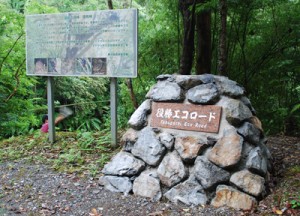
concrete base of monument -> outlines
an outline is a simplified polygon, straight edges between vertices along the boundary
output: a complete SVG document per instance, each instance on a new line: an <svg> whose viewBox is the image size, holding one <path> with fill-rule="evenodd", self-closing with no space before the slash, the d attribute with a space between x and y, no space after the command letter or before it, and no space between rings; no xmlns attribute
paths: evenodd
<svg viewBox="0 0 300 216"><path fill-rule="evenodd" d="M216 207L225 206L247 210L255 206L266 194L267 189L265 185L271 169L271 155L265 144L267 140L263 133L262 127L254 109L245 94L244 89L235 82L225 77L206 74L193 76L175 75L163 75L156 77L158 81L147 94L146 99L130 118L129 122L130 128L123 136L122 140L123 148L102 170L104 176L100 178L100 184L110 191L121 192L126 194L131 193L157 201L164 197L173 202L181 202L187 205L194 205L210 204Z"/></svg>

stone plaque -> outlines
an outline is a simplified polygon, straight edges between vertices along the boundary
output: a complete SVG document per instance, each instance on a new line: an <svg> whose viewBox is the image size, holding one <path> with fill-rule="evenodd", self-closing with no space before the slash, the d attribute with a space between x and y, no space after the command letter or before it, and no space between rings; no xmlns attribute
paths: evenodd
<svg viewBox="0 0 300 216"><path fill-rule="evenodd" d="M153 102L152 107L151 120L150 127L157 127L177 129L184 130L196 131L214 133L218 133L219 129L221 116L222 108L221 106L207 105L195 105L191 104L171 103L163 103Z"/></svg>
<svg viewBox="0 0 300 216"><path fill-rule="evenodd" d="M55 14L26 15L26 49L27 75L44 76L90 76L113 77L137 77L137 9L124 9L120 10L111 10L63 13Z"/></svg>

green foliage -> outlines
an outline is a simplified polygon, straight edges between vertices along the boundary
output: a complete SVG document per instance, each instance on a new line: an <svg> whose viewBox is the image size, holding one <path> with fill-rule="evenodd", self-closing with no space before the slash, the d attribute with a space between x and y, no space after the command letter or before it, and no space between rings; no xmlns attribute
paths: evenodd
<svg viewBox="0 0 300 216"><path fill-rule="evenodd" d="M291 116L292 115L300 110L300 103L298 100L297 104L295 104L290 112ZM299 95L298 98L300 98L300 85L298 86L297 86L295 90L296 90L297 94Z"/></svg>
<svg viewBox="0 0 300 216"><path fill-rule="evenodd" d="M54 169L62 171L85 173L92 175L98 174L103 167L110 159L114 155L115 151L119 151L119 149L113 149L110 143L110 134L106 131L101 133L81 132L73 133L75 132L57 132L57 140L54 144L48 143L48 136L38 131L29 136L19 136L0 141L0 162L17 160L22 158L22 159L38 163L48 164Z"/></svg>
<svg viewBox="0 0 300 216"><path fill-rule="evenodd" d="M206 1L200 4L197 4L196 7L196 13L198 13L202 11L209 10L216 11L218 7L219 0L213 0L209 1Z"/></svg>
<svg viewBox="0 0 300 216"><path fill-rule="evenodd" d="M160 74L172 74L178 72L179 58L179 46L181 39L178 30L178 21L176 16L179 16L177 9L178 6L176 1L145 1L143 7L140 7L139 26L139 57L138 64L140 69L139 72L138 79L133 80L133 85L139 102L143 101L145 95L149 89L156 81L156 77Z"/></svg>
<svg viewBox="0 0 300 216"><path fill-rule="evenodd" d="M257 111L257 115L262 121L264 127L269 134L283 132L290 135L292 134L296 135L296 131L299 131L300 125L300 113L295 111L300 100L300 94L295 90L300 81L300 72L299 61L296 56L300 54L298 39L297 38L300 32L299 19L299 13L297 12L300 8L299 1L241 1L237 0L228 2L228 70L230 78L237 81L244 86L253 105ZM216 66L217 57L214 61Z"/></svg>
<svg viewBox="0 0 300 216"><path fill-rule="evenodd" d="M118 104L122 104L122 106L118 106L117 114L118 116L118 126L122 128L125 128L130 117L133 113L134 111L134 107L133 103L130 99L130 95L129 90L125 82L126 81L119 83L119 99ZM139 93L137 88L135 88L135 96L138 97ZM142 95L140 98L140 101L144 100L143 99Z"/></svg>
<svg viewBox="0 0 300 216"><path fill-rule="evenodd" d="M66 12L83 11L100 10L107 9L107 7L106 0L66 0L62 1L56 0L32 0L27 4L26 8L28 13L49 13Z"/></svg>
<svg viewBox="0 0 300 216"><path fill-rule="evenodd" d="M92 133L90 132L82 132L84 133L79 133L78 138L78 147L83 150L88 150L92 149L92 148L95 144L95 138L94 138Z"/></svg>
<svg viewBox="0 0 300 216"><path fill-rule="evenodd" d="M91 119L86 119L78 128L78 130L89 131L97 130L100 131L101 129L101 124L102 124L100 120L96 118L89 118Z"/></svg>
<svg viewBox="0 0 300 216"><path fill-rule="evenodd" d="M108 79L103 78L77 77L60 77L56 78L54 83L56 91L55 92L55 98L62 104L71 104L71 108L75 111L72 117L63 122L64 124L69 125L69 129L74 130L78 129L84 131L95 130L99 130L103 129L102 124L103 119L104 115L107 111L107 107L109 104L109 95L105 92L107 92Z"/></svg>
<svg viewBox="0 0 300 216"><path fill-rule="evenodd" d="M69 164L74 164L81 165L83 162L83 160L81 156L81 152L76 150L77 149L71 149L66 153L64 153L59 156L58 162L60 163L65 162Z"/></svg>
<svg viewBox="0 0 300 216"><path fill-rule="evenodd" d="M24 16L11 8L9 4L0 4L1 9L0 22L0 42L1 46L0 53L0 105L1 110L0 119L0 138L15 135L27 133L29 132L31 128L37 125L37 119L32 110L34 108L31 99L34 94L33 88L36 83L36 78L30 78L25 76L25 36L23 27L24 21Z"/></svg>
<svg viewBox="0 0 300 216"><path fill-rule="evenodd" d="M291 204L293 209L298 208L300 208L300 197L299 195L298 200L291 200L290 203Z"/></svg>
<svg viewBox="0 0 300 216"><path fill-rule="evenodd" d="M24 13L25 1L26 0L10 0L10 4L12 8L16 10L16 11L20 13Z"/></svg>

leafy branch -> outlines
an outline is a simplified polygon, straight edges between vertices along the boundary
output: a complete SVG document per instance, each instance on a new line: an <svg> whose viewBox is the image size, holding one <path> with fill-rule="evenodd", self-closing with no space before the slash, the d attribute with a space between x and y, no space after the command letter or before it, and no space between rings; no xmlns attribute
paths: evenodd
<svg viewBox="0 0 300 216"><path fill-rule="evenodd" d="M24 34L24 32L22 32L20 36L19 34L19 36L14 43L7 53L6 55L3 59L0 65L0 73L1 73L3 65L4 65L4 63L10 54L13 50L17 43L21 38Z"/></svg>
<svg viewBox="0 0 300 216"><path fill-rule="evenodd" d="M21 69L24 64L26 60L25 58L19 66L14 76L17 82L16 86L15 87L11 93L7 98L5 101L6 102L8 102L16 93L20 84L20 77L19 79Z"/></svg>

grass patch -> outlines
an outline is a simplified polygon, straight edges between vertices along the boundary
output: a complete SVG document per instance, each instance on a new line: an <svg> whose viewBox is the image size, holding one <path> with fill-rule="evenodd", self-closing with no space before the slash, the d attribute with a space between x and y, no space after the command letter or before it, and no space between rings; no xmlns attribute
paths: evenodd
<svg viewBox="0 0 300 216"><path fill-rule="evenodd" d="M286 175L287 176L294 177L295 175L299 175L300 173L300 165L296 165L291 167L287 170Z"/></svg>
<svg viewBox="0 0 300 216"><path fill-rule="evenodd" d="M299 191L300 185L300 167L299 165L295 165L287 169L287 170L284 174L283 180L278 186L276 191L272 194L273 200L273 205L279 207L277 208L281 209L287 206L290 208L293 208L298 209L300 206L300 189Z"/></svg>
<svg viewBox="0 0 300 216"><path fill-rule="evenodd" d="M98 133L84 132L56 132L56 142L53 144L49 143L47 134L42 134L39 132L34 133L34 134L27 136L12 137L8 139L0 141L0 162L13 161L23 159L31 163L41 163L49 165L56 170L71 173L75 172L94 176L100 173L100 171L113 155L121 149L111 147L110 134L107 132Z"/></svg>

